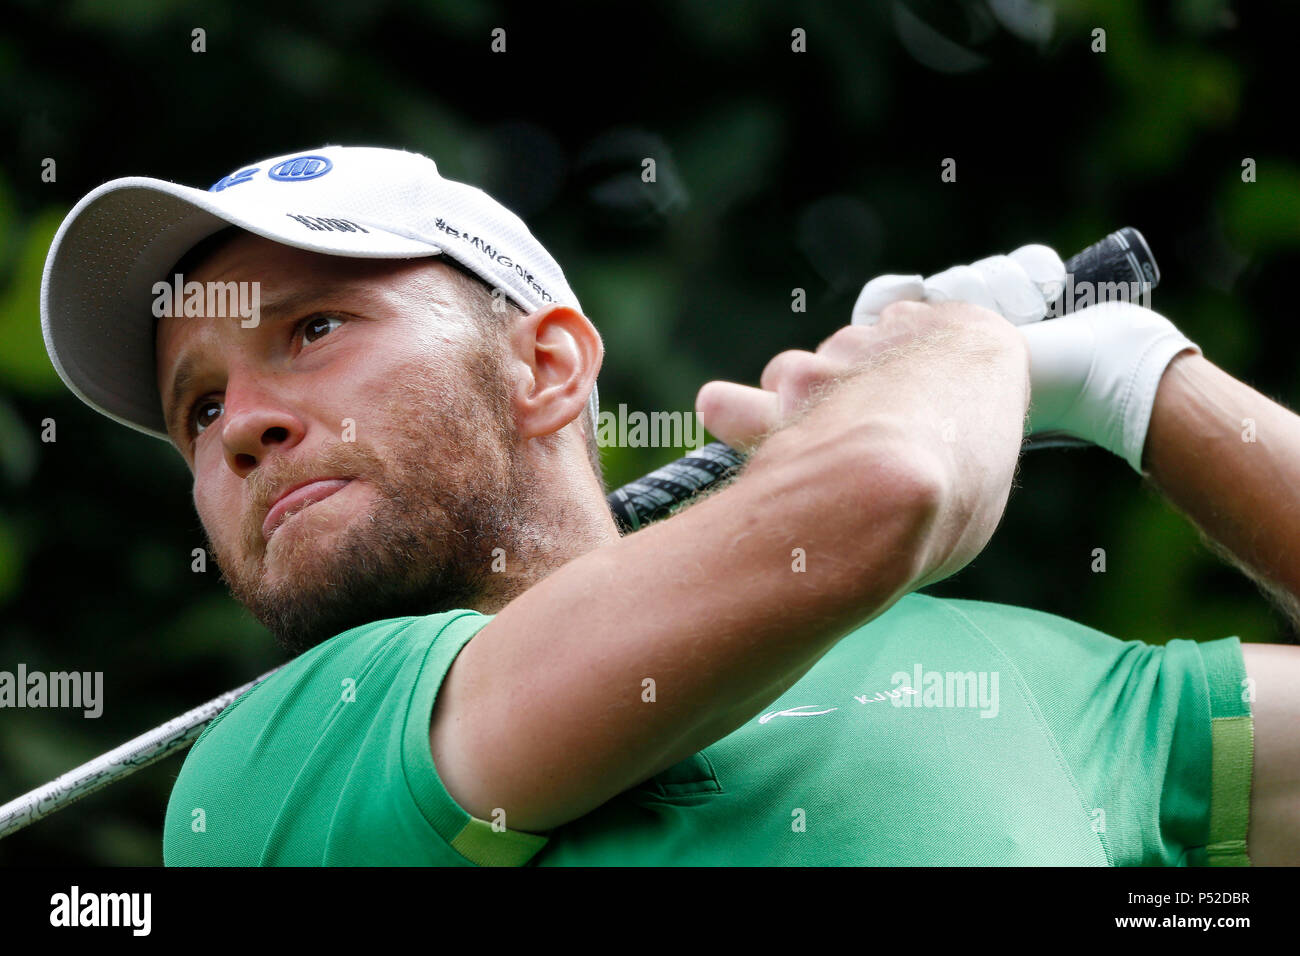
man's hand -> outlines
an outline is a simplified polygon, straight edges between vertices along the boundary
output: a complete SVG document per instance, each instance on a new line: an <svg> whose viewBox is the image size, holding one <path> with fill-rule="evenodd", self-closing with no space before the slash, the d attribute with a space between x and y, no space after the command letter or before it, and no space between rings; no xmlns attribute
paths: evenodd
<svg viewBox="0 0 1300 956"><path fill-rule="evenodd" d="M766 436L788 422L845 377L862 371L892 349L905 349L941 337L952 322L985 323L995 330L1001 318L986 310L968 307L958 310L886 305L874 324L842 327L820 344L815 352L790 350L777 354L763 370L759 389L725 381L709 382L698 393L696 407L706 428L726 444L746 452L753 448Z"/></svg>
<svg viewBox="0 0 1300 956"><path fill-rule="evenodd" d="M1022 331L1030 348L1033 403L1026 434L1062 433L1096 444L1125 459L1141 474L1146 434L1158 385L1172 358L1185 352L1201 351L1164 316L1130 302L1109 302L1044 322L1048 305L1060 294L1066 270L1057 253L1043 245L1028 245L1005 256L988 257L969 266L956 266L930 277L885 275L866 283L853 309L853 324L873 327L889 303L908 300L932 302L965 301L993 310Z"/></svg>

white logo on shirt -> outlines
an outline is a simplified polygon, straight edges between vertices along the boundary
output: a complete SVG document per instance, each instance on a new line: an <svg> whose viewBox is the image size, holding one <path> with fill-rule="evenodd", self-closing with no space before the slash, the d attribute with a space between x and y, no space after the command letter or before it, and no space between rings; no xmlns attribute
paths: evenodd
<svg viewBox="0 0 1300 956"><path fill-rule="evenodd" d="M802 717L803 716L815 716L829 713L839 709L837 708L831 708L827 710L813 711L807 711L806 708L817 705L801 705L797 707L765 714L759 718L760 724L765 724L775 717L780 716Z"/></svg>
<svg viewBox="0 0 1300 956"><path fill-rule="evenodd" d="M926 670L917 662L912 675L901 671L891 675L891 682L902 687L869 695L853 695L852 699L863 705L888 700L898 708L963 708L980 709L980 718L994 718L999 714L999 672L943 672ZM794 708L766 713L758 719L761 725L778 716L802 717L828 714L839 708L811 711L807 709L816 705L801 705Z"/></svg>

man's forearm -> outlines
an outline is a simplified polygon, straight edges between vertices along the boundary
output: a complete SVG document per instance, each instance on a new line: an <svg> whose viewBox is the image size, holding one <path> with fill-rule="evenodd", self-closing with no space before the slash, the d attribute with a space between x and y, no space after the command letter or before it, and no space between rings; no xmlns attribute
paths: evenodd
<svg viewBox="0 0 1300 956"><path fill-rule="evenodd" d="M1224 372L1200 355L1186 353L1174 359L1160 382L1146 440L1143 467L1158 488L1253 579L1276 598L1297 628L1300 624L1300 417Z"/></svg>

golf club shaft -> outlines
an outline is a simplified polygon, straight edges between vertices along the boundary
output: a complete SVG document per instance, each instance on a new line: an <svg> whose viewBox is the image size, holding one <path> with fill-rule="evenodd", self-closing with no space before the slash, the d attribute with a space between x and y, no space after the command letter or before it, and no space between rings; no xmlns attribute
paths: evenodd
<svg viewBox="0 0 1300 956"><path fill-rule="evenodd" d="M0 839L17 831L96 791L188 746L218 714L245 692L275 672L276 668L249 682L179 716L62 775L54 780L0 807Z"/></svg>

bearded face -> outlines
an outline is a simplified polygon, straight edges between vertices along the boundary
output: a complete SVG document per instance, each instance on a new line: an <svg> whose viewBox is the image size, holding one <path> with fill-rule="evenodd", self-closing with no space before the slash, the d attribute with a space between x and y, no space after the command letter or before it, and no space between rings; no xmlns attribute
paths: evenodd
<svg viewBox="0 0 1300 956"><path fill-rule="evenodd" d="M492 569L494 553L524 560L539 540L537 494L514 429L510 386L501 341L464 316L463 287L436 261L355 260L312 254L246 235L221 248L186 278L195 281L260 281L261 321L251 329L232 319L163 318L158 327L159 388L167 407L169 432L195 474L194 500L217 562L233 594L292 652L300 652L349 628L385 618L478 606L499 582Z"/></svg>

